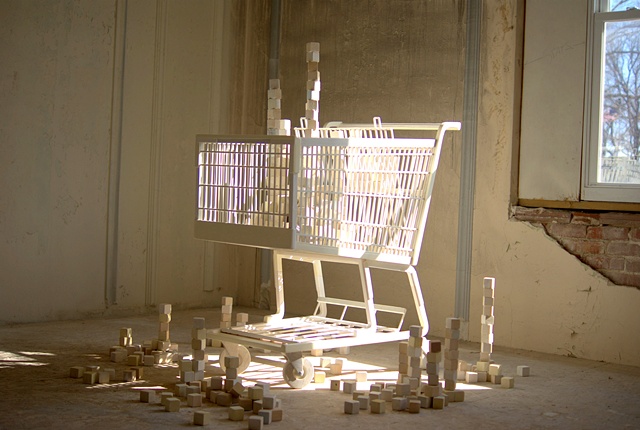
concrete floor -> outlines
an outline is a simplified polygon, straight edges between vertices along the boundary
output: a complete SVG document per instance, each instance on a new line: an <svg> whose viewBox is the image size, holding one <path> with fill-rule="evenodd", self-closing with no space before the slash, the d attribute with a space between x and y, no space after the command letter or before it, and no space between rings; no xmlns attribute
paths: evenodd
<svg viewBox="0 0 640 430"><path fill-rule="evenodd" d="M516 377L515 389L505 389L490 384L458 385L467 392L464 403L453 403L443 410L422 409L419 415L389 411L384 415L374 415L366 412L353 416L343 414L343 403L350 395L330 391L327 383L319 387L311 384L302 390L293 390L281 381L280 356L254 353L254 360L244 376L248 381L269 380L277 385L273 390L283 403L284 419L264 428L279 429L326 429L359 427L369 429L441 428L506 429L640 429L640 368L622 366L565 357L497 348L492 357L505 368L505 374L514 374L517 365L523 364L531 366L532 375L526 378ZM157 315L146 315L126 318L105 318L79 321L0 326L0 429L40 428L91 429L112 429L179 428L192 426L193 409L184 406L178 413L167 413L157 404L140 404L138 390L142 387L163 387L171 389L176 382L177 369L170 366L147 368L144 381L90 386L68 376L70 366L98 364L116 368L120 373L127 366L108 362L108 348L117 342L120 327L132 327L135 343L157 336ZM397 344L352 347L343 379L353 378L354 370L368 370L370 380L395 380L397 365ZM198 316L207 318L208 326L219 320L219 313L210 309L173 312L172 341L180 343L180 350L188 353L190 346L191 317ZM206 403L203 408L213 413L213 423L209 428L247 429L247 422L228 422L225 408ZM463 343L460 352L462 360L476 362L478 355L478 344ZM208 370L211 375L219 370L213 363ZM211 348L209 352L214 357L220 350ZM361 383L360 388L368 387L368 383ZM337 357L333 352L326 355Z"/></svg>

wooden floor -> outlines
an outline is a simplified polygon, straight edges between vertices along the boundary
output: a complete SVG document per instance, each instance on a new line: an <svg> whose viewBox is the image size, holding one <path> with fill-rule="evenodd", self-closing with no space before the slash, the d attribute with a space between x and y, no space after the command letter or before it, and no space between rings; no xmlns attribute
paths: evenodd
<svg viewBox="0 0 640 430"><path fill-rule="evenodd" d="M243 376L248 386L259 380L273 383L273 392L281 399L284 412L283 421L270 424L266 429L440 429L640 429L640 368L622 366L573 358L497 348L492 358L503 366L505 374L515 374L516 365L531 366L531 377L516 377L513 390L489 384L459 385L465 392L465 402L451 404L443 410L424 409L418 414L391 411L389 406L385 415L376 415L366 411L354 416L343 414L344 401L351 395L329 390L329 381L318 385L312 383L302 390L292 390L282 380L282 356L252 351L253 361ZM135 343L157 336L157 315L151 314L126 318L102 318L92 320L0 326L0 429L42 428L87 429L104 429L179 428L192 426L194 408L183 406L178 413L165 412L159 404L139 403L139 389L153 387L158 390L172 390L177 382L178 369L172 365L147 367L142 382L87 385L68 376L71 366L100 365L115 368L118 375L128 366L109 362L108 357L109 346L117 344L120 327L132 327ZM370 381L359 383L358 389L366 390L373 381L393 381L397 376L397 343L352 347L341 379L353 379L355 371L366 370ZM210 328L220 319L216 310L189 310L172 313L171 337L185 353L190 351L191 321L194 316L205 317ZM200 409L211 412L214 421L208 428L247 429L249 423L229 421L226 408L207 403ZM478 357L478 344L462 343L460 350L461 359L474 363ZM211 363L207 370L208 376L221 373L215 362L220 349L208 348ZM244 312L258 312L250 309L238 309ZM327 356L338 357L337 353L331 352Z"/></svg>

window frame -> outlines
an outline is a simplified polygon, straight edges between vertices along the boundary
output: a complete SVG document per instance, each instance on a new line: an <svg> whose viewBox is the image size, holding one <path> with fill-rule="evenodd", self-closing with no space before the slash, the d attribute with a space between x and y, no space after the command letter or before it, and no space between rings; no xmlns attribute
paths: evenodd
<svg viewBox="0 0 640 430"><path fill-rule="evenodd" d="M634 203L640 202L640 184L598 183L599 157L601 149L602 123L601 104L602 87L603 83L602 74L604 67L604 40L606 23L611 22L640 19L640 9L613 12L609 11L609 0L592 0L589 5L586 78L584 128L581 192L581 200L592 201Z"/></svg>

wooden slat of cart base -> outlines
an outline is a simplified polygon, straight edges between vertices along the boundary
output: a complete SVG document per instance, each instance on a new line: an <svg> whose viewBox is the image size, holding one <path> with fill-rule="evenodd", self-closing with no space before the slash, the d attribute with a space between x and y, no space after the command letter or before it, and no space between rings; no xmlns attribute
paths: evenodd
<svg viewBox="0 0 640 430"><path fill-rule="evenodd" d="M248 337L255 339L268 341L276 343L295 343L300 342L295 338L298 337L295 333L290 333L290 338L284 337L282 335L278 336L278 333L273 333L266 330L264 331L247 331L240 329L233 328L229 329L222 329L221 332L224 333ZM323 338L324 339L343 338L356 336L352 329L342 330L343 331L338 330L332 333L332 336Z"/></svg>

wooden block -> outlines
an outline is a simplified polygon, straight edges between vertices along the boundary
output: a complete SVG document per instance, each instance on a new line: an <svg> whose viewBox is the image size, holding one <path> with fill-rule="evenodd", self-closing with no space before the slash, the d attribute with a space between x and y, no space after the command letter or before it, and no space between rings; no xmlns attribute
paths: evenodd
<svg viewBox="0 0 640 430"><path fill-rule="evenodd" d="M136 373L134 370L130 369L125 369L123 372L123 381L126 382L135 382L136 380Z"/></svg>
<svg viewBox="0 0 640 430"><path fill-rule="evenodd" d="M171 322L171 314L161 313L158 316L158 322L161 323L167 323Z"/></svg>
<svg viewBox="0 0 640 430"><path fill-rule="evenodd" d="M442 386L438 384L439 385L433 385L423 384L422 389L422 394L429 397L436 397L442 395Z"/></svg>
<svg viewBox="0 0 640 430"><path fill-rule="evenodd" d="M270 120L278 120L282 118L282 116L281 109L268 109L267 112L267 119Z"/></svg>
<svg viewBox="0 0 640 430"><path fill-rule="evenodd" d="M143 379L144 371L145 370L141 367L133 367L130 369L136 372L136 380L139 380Z"/></svg>
<svg viewBox="0 0 640 430"><path fill-rule="evenodd" d="M515 380L513 377L509 377L503 376L501 379L501 386L504 388L513 388L514 386Z"/></svg>
<svg viewBox="0 0 640 430"><path fill-rule="evenodd" d="M202 350L194 350L192 355L194 361L204 361L206 364L208 357L204 349Z"/></svg>
<svg viewBox="0 0 640 430"><path fill-rule="evenodd" d="M517 373L517 375L522 377L526 377L530 376L530 367L525 365L520 365L516 367Z"/></svg>
<svg viewBox="0 0 640 430"><path fill-rule="evenodd" d="M375 399L370 401L370 407L371 413L376 414L384 414L386 411L386 401L379 399Z"/></svg>
<svg viewBox="0 0 640 430"><path fill-rule="evenodd" d="M200 394L201 392L201 386L193 383L199 382L201 381L191 381L186 387L186 397L190 394Z"/></svg>
<svg viewBox="0 0 640 430"><path fill-rule="evenodd" d="M426 362L429 363L438 363L440 360L440 355L441 354L437 353L430 352L426 354Z"/></svg>
<svg viewBox="0 0 640 430"><path fill-rule="evenodd" d="M330 373L334 375L338 375L342 374L342 364L336 363L332 363L329 367L329 369Z"/></svg>
<svg viewBox="0 0 640 430"><path fill-rule="evenodd" d="M221 298L222 306L229 306L233 305L233 298L228 296L225 296Z"/></svg>
<svg viewBox="0 0 640 430"><path fill-rule="evenodd" d="M316 70L314 71L308 71L307 78L308 81L320 81L320 72Z"/></svg>
<svg viewBox="0 0 640 430"><path fill-rule="evenodd" d="M394 397L391 402L392 404L392 410L397 411L402 411L406 409L408 405L408 400L404 397Z"/></svg>
<svg viewBox="0 0 640 430"><path fill-rule="evenodd" d="M228 409L228 416L229 420L234 421L240 421L244 420L245 409L239 406L230 406Z"/></svg>
<svg viewBox="0 0 640 430"><path fill-rule="evenodd" d="M489 375L489 378L490 382L496 385L500 385L501 383L502 375Z"/></svg>
<svg viewBox="0 0 640 430"><path fill-rule="evenodd" d="M368 376L366 371L356 371L355 374L356 378L356 382L366 382L368 377Z"/></svg>
<svg viewBox="0 0 640 430"><path fill-rule="evenodd" d="M392 401L393 396L394 398L394 393L395 389L393 388L385 388L381 390L381 400L388 401Z"/></svg>
<svg viewBox="0 0 640 430"><path fill-rule="evenodd" d="M225 368L238 368L240 364L240 360L238 356L225 356L224 358L224 362Z"/></svg>
<svg viewBox="0 0 640 430"><path fill-rule="evenodd" d="M360 407L360 402L356 400L346 400L344 404L344 410L345 414L350 414L354 415L359 413Z"/></svg>
<svg viewBox="0 0 640 430"><path fill-rule="evenodd" d="M166 391L160 393L160 402L162 406L166 406L167 402L166 402L168 398L170 398L174 397L173 393L168 391Z"/></svg>
<svg viewBox="0 0 640 430"><path fill-rule="evenodd" d="M209 412L203 411L194 411L194 418L193 423L194 425L203 426L209 425L211 421L211 415Z"/></svg>
<svg viewBox="0 0 640 430"><path fill-rule="evenodd" d="M478 381L478 376L477 372L467 371L466 374L465 379L466 383L477 383Z"/></svg>
<svg viewBox="0 0 640 430"><path fill-rule="evenodd" d="M161 314L170 314L172 310L172 306L173 305L164 303L158 305L158 313Z"/></svg>
<svg viewBox="0 0 640 430"><path fill-rule="evenodd" d="M280 87L280 80L278 79L269 79L269 89L279 89ZM225 298L226 297L223 297L223 303Z"/></svg>
<svg viewBox="0 0 640 430"><path fill-rule="evenodd" d="M202 401L203 397L201 393L189 393L187 396L187 405L190 407L201 407L202 405Z"/></svg>
<svg viewBox="0 0 640 430"><path fill-rule="evenodd" d="M441 351L442 349L442 345L440 341L432 340L429 343L429 351L433 353L437 353ZM456 348L453 349L457 349L457 346Z"/></svg>
<svg viewBox="0 0 640 430"><path fill-rule="evenodd" d="M204 371L206 362L203 360L192 360L192 371L196 372L200 371ZM195 379L198 380L198 378Z"/></svg>
<svg viewBox="0 0 640 430"><path fill-rule="evenodd" d="M502 375L502 368L500 364L490 364L489 367L489 375Z"/></svg>
<svg viewBox="0 0 640 430"><path fill-rule="evenodd" d="M375 383L370 385L370 392L381 392L383 388L381 384L377 383Z"/></svg>
<svg viewBox="0 0 640 430"><path fill-rule="evenodd" d="M179 383L175 385L174 392L174 396L179 397L185 397L186 399L187 394L187 390L188 384L184 383Z"/></svg>
<svg viewBox="0 0 640 430"><path fill-rule="evenodd" d="M229 406L233 403L233 398L231 394L230 393L222 392L218 392L216 396L216 404L220 406Z"/></svg>
<svg viewBox="0 0 640 430"><path fill-rule="evenodd" d="M457 329L451 329L447 328L446 330L445 328L445 338L450 339L454 339L458 340L460 337L460 331Z"/></svg>
<svg viewBox="0 0 640 430"><path fill-rule="evenodd" d="M275 408L272 410L271 421L272 422L282 421L283 417L283 410L279 408Z"/></svg>
<svg viewBox="0 0 640 430"><path fill-rule="evenodd" d="M225 369L225 375L227 379L228 380L233 380L237 378L238 378L238 369L233 367L229 367Z"/></svg>
<svg viewBox="0 0 640 430"><path fill-rule="evenodd" d="M407 409L409 413L413 413L415 414L420 413L421 405L421 401L419 400L409 400Z"/></svg>
<svg viewBox="0 0 640 430"><path fill-rule="evenodd" d="M432 398L428 396L424 395L418 395L417 397L420 402L422 408L426 409L431 407L431 404Z"/></svg>
<svg viewBox="0 0 640 430"><path fill-rule="evenodd" d="M370 401L377 400L381 400L381 392L370 392L369 395Z"/></svg>
<svg viewBox="0 0 640 430"><path fill-rule="evenodd" d="M435 386L439 385L439 376L436 374L427 374L427 384L431 386Z"/></svg>
<svg viewBox="0 0 640 430"><path fill-rule="evenodd" d="M423 337L410 337L408 341L408 347L411 348L420 348L420 352L422 352ZM408 352L409 354L409 349Z"/></svg>
<svg viewBox="0 0 640 430"><path fill-rule="evenodd" d="M256 414L261 410L263 409L263 404L262 400L255 400L257 401L253 401L253 413Z"/></svg>
<svg viewBox="0 0 640 430"><path fill-rule="evenodd" d="M318 63L320 59L320 53L317 51L306 52L306 59L307 63Z"/></svg>
<svg viewBox="0 0 640 430"><path fill-rule="evenodd" d="M432 408L435 409L443 409L445 405L445 402L446 400L444 396L437 396L432 399Z"/></svg>
<svg viewBox="0 0 640 430"><path fill-rule="evenodd" d="M181 402L179 398L171 397L169 397L165 399L165 411L170 412L177 412L180 410Z"/></svg>
<svg viewBox="0 0 640 430"><path fill-rule="evenodd" d="M456 350L460 349L458 347L459 343L458 339L455 339L445 338L445 349L452 350Z"/></svg>
<svg viewBox="0 0 640 430"><path fill-rule="evenodd" d="M366 410L369 409L370 400L369 396L365 395L360 395L356 400L359 402L361 411L362 410Z"/></svg>
<svg viewBox="0 0 640 430"><path fill-rule="evenodd" d="M262 417L263 419L264 424L267 425L271 423L272 419L272 414L273 414L272 410L268 409L262 409L258 411L258 415Z"/></svg>
<svg viewBox="0 0 640 430"><path fill-rule="evenodd" d="M245 393L245 388L241 382L235 382L230 392L233 397L239 397Z"/></svg>
<svg viewBox="0 0 640 430"><path fill-rule="evenodd" d="M333 391L340 391L341 387L341 380L331 380L330 385L330 390Z"/></svg>
<svg viewBox="0 0 640 430"><path fill-rule="evenodd" d="M73 378L82 378L85 370L86 369L82 366L75 366L70 368L70 377Z"/></svg>
<svg viewBox="0 0 640 430"><path fill-rule="evenodd" d="M268 98L273 99L281 99L282 97L282 90L279 88L275 89L269 89L268 92Z"/></svg>
<svg viewBox="0 0 640 430"><path fill-rule="evenodd" d="M311 100L318 101L320 100L320 91L309 91L308 89L307 94L307 100ZM314 127L308 126L311 128L316 128ZM272 100L268 100L269 103ZM279 108L279 104L277 107Z"/></svg>
<svg viewBox="0 0 640 430"><path fill-rule="evenodd" d="M321 91L321 82L318 80L308 80L307 83L306 87L307 91Z"/></svg>
<svg viewBox="0 0 640 430"><path fill-rule="evenodd" d="M456 360L456 362L459 358L459 350L445 350L443 354L445 359L449 359Z"/></svg>
<svg viewBox="0 0 640 430"><path fill-rule="evenodd" d="M141 390L140 393L140 402L147 403L151 403L155 402L156 394L155 390Z"/></svg>
<svg viewBox="0 0 640 430"><path fill-rule="evenodd" d="M320 46L319 42L309 42L305 44L306 52L313 52L318 51L320 50Z"/></svg>
<svg viewBox="0 0 640 430"><path fill-rule="evenodd" d="M263 418L262 416L254 415L255 416L250 416L248 419L248 429L251 430L262 430L263 428Z"/></svg>
<svg viewBox="0 0 640 430"><path fill-rule="evenodd" d="M155 363L155 357L152 355L144 355L143 358L143 365L146 366L153 366Z"/></svg>
<svg viewBox="0 0 640 430"><path fill-rule="evenodd" d="M97 371L88 371L90 372L85 371L83 374L83 382L86 384L90 384L92 385L98 383L99 377L99 372Z"/></svg>
<svg viewBox="0 0 640 430"><path fill-rule="evenodd" d="M253 400L247 397L241 397L237 399L238 406L242 407L245 411L252 411L253 409Z"/></svg>
<svg viewBox="0 0 640 430"><path fill-rule="evenodd" d="M276 406L276 401L277 399L275 395L272 395L268 394L263 396L262 400L263 404L263 409L274 409Z"/></svg>
<svg viewBox="0 0 640 430"><path fill-rule="evenodd" d="M320 384L325 382L326 378L326 372L322 371L316 371L314 374L314 383Z"/></svg>
<svg viewBox="0 0 640 430"><path fill-rule="evenodd" d="M454 391L456 388L456 384L457 386L456 380L449 379L445 379L444 385L444 389L448 391Z"/></svg>
<svg viewBox="0 0 640 430"><path fill-rule="evenodd" d="M264 395L264 391L262 387L260 386L254 386L248 388L248 397L252 400L258 400L262 399Z"/></svg>

